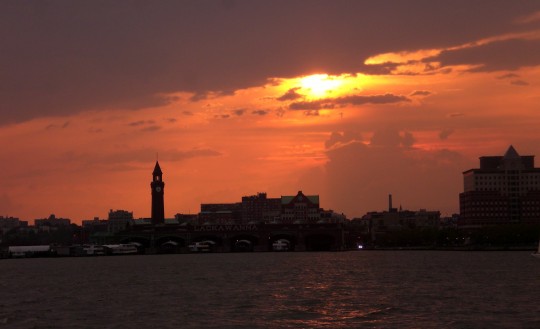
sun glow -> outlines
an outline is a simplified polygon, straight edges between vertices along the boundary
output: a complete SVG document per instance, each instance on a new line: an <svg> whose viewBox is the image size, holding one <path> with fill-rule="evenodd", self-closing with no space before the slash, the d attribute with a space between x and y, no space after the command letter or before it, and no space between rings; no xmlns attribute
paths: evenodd
<svg viewBox="0 0 540 329"><path fill-rule="evenodd" d="M270 83L265 88L276 88L274 89L281 101L297 101L301 99L304 101L311 101L320 99L335 98L352 94L357 94L363 91L366 86L374 87L381 83L380 79L358 73L359 74L351 74L331 75L322 73L292 78L276 78L270 79Z"/></svg>
<svg viewBox="0 0 540 329"><path fill-rule="evenodd" d="M315 97L324 97L333 91L337 89L343 84L343 80L333 77L331 77L326 74L316 74L307 76L300 79L300 85L303 90L305 90L308 95Z"/></svg>

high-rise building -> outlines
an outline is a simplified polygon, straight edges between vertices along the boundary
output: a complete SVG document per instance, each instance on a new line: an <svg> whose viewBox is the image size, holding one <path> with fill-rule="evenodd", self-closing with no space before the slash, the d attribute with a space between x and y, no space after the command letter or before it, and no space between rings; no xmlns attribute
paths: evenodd
<svg viewBox="0 0 540 329"><path fill-rule="evenodd" d="M534 156L530 155L520 156L511 145L503 156L480 156L480 168L470 169L463 172L464 186L464 192L460 194L460 224L469 225L485 225L515 223L540 223L540 168L534 168Z"/></svg>

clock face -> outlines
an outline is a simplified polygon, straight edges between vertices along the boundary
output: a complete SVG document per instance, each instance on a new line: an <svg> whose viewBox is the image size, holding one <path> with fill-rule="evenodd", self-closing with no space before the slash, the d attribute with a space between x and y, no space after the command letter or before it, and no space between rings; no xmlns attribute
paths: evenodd
<svg viewBox="0 0 540 329"><path fill-rule="evenodd" d="M155 189L156 192L161 192L161 190L162 190L160 186L157 186Z"/></svg>

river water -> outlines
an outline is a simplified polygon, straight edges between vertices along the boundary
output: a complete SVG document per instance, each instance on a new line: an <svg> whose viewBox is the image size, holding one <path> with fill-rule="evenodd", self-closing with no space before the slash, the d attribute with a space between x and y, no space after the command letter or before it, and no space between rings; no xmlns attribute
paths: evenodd
<svg viewBox="0 0 540 329"><path fill-rule="evenodd" d="M0 328L290 328L540 328L540 260L526 252L371 251L356 252L250 253L161 255L82 258L0 259Z"/></svg>

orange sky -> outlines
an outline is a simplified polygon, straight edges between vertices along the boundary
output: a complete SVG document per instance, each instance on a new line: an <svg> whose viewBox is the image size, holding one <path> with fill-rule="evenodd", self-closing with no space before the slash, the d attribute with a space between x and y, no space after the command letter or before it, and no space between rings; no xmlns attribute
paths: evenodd
<svg viewBox="0 0 540 329"><path fill-rule="evenodd" d="M110 208L133 211L136 218L150 216L150 180L157 153L164 173L166 217L199 211L200 203L239 201L242 196L266 191L271 198L298 192L321 195L321 206L356 218L369 211L386 209L387 194L394 194L394 203L408 209L428 208L447 215L459 211L458 195L462 190L462 171L477 166L479 155L502 155L511 143L520 154L539 155L540 81L540 3L533 1L485 1L470 3L466 1L372 1L229 1L150 3L145 2L66 5L34 2L0 4L0 19L7 27L0 30L6 51L0 52L0 139L2 171L0 190L0 214L30 220L54 214L78 222L98 216L105 219Z"/></svg>

